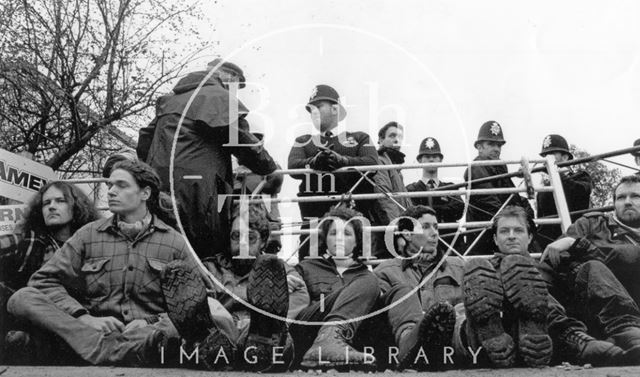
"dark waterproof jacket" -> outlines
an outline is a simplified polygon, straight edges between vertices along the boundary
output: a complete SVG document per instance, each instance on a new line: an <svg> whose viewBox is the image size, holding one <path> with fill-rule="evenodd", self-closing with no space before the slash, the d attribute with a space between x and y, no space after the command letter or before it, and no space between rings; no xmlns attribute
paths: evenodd
<svg viewBox="0 0 640 377"><path fill-rule="evenodd" d="M640 235L623 227L615 221L612 214L606 214L599 212L594 212L585 215L570 226L565 235L576 239L577 241L569 251L572 260L600 260L612 271L638 305L640 305L640 285L638 281L638 271L640 271ZM590 244L594 247L580 246Z"/></svg>
<svg viewBox="0 0 640 377"><path fill-rule="evenodd" d="M461 218L464 210L464 203L460 196L438 196L434 197L411 198L415 205L423 205L432 207L437 212L437 218L439 223L448 222L455 222ZM410 192L418 192L429 191L426 184L421 180L410 184L405 188ZM453 183L439 181L436 188L450 185Z"/></svg>
<svg viewBox="0 0 640 377"><path fill-rule="evenodd" d="M261 175L269 174L276 169L276 164L254 135L250 133L249 126L245 119L248 109L236 99L229 100L229 93L217 77L209 77L200 89L196 90L207 74L203 71L191 73L179 81L172 94L159 98L156 105L156 117L149 126L141 130L137 151L140 158L150 164L159 174L163 183L162 190L170 191L169 163L173 156L173 178L175 193L181 216L181 221L190 243L201 258L215 254L220 250L227 250L230 200L223 201L218 195L231 194L233 181L231 159L232 154L236 156L240 164ZM172 157L172 144L181 116L186 115L180 127L175 150ZM251 146L224 145L233 141L237 134L237 144L255 144ZM187 108L187 102L192 99L191 105Z"/></svg>

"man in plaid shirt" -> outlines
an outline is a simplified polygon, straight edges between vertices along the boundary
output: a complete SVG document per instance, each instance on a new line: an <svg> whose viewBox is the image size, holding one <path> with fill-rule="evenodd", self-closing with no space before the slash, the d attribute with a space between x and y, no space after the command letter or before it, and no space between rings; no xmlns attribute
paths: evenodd
<svg viewBox="0 0 640 377"><path fill-rule="evenodd" d="M34 327L54 334L65 342L84 360L93 364L122 363L132 365L146 365L158 362L160 358L159 347L167 344L169 339L179 339L179 334L167 314L160 274L168 263L179 260L197 270L195 261L188 252L186 243L182 236L158 218L162 213L158 205L160 180L156 174L147 164L125 161L117 164L110 175L108 196L109 208L115 215L107 219L92 222L79 229L30 280L27 287L18 291L9 299L8 308L10 313L31 323Z"/></svg>

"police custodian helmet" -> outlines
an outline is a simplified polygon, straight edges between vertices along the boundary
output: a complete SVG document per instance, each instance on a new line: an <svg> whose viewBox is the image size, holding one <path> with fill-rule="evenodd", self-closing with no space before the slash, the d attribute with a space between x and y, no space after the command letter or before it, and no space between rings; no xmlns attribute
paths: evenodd
<svg viewBox="0 0 640 377"><path fill-rule="evenodd" d="M419 161L422 155L436 155L440 156L440 159L443 159L443 155L442 155L439 143L435 138L431 137L426 137L428 138L423 139L420 145L419 152L416 158Z"/></svg>
<svg viewBox="0 0 640 377"><path fill-rule="evenodd" d="M539 155L543 157L548 154L556 152L560 152L568 154L570 159L574 158L573 154L569 151L569 146L565 138L559 135L555 134L550 134L545 137L542 144L542 149Z"/></svg>
<svg viewBox="0 0 640 377"><path fill-rule="evenodd" d="M478 143L484 141L492 141L500 143L500 145L506 144L501 126L495 121L486 121L481 127L479 131L477 140L473 143L476 147Z"/></svg>

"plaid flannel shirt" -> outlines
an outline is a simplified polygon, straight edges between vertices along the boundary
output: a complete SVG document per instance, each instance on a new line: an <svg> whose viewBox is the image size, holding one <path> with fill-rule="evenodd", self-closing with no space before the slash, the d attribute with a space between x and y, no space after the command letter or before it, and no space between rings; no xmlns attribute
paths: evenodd
<svg viewBox="0 0 640 377"><path fill-rule="evenodd" d="M29 285L45 293L63 310L76 317L87 312L92 315L101 317L112 316L126 324L136 319L146 319L166 311L160 280L160 274L165 265L174 260L183 260L197 269L195 261L188 252L186 242L181 235L154 216L149 228L132 241L119 232L114 217L89 223L77 231L55 254L46 264L31 277Z"/></svg>
<svg viewBox="0 0 640 377"><path fill-rule="evenodd" d="M23 239L21 235L12 234L0 236L0 281L15 290L26 286L30 276L52 257L62 243L55 240L51 234L37 234L31 230Z"/></svg>

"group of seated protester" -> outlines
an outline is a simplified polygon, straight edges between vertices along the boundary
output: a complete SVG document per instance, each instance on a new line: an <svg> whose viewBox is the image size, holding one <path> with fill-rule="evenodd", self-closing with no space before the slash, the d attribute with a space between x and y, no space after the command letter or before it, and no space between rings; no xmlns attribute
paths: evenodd
<svg viewBox="0 0 640 377"><path fill-rule="evenodd" d="M110 167L108 201L112 216L99 219L89 199L73 185L53 181L42 188L31 202L23 236L2 236L0 297L3 363L145 366L276 372L303 369L372 370L434 370L471 368L540 367L566 362L598 366L640 364L640 313L637 280L631 280L640 262L640 177L624 177L614 189L615 214L590 214L578 220L561 238L548 246L541 262L528 254L536 226L521 206L507 206L492 219L493 254L489 257L461 258L440 245L437 212L429 206L417 205L407 208L386 238L394 258L371 264L363 253L367 239L360 213L342 204L333 207L318 224L318 250L293 266L265 251L270 235L269 217L262 203L233 208L228 247L199 262L188 249L184 236L163 221L171 219L160 202L159 176L145 163L125 159Z"/></svg>

